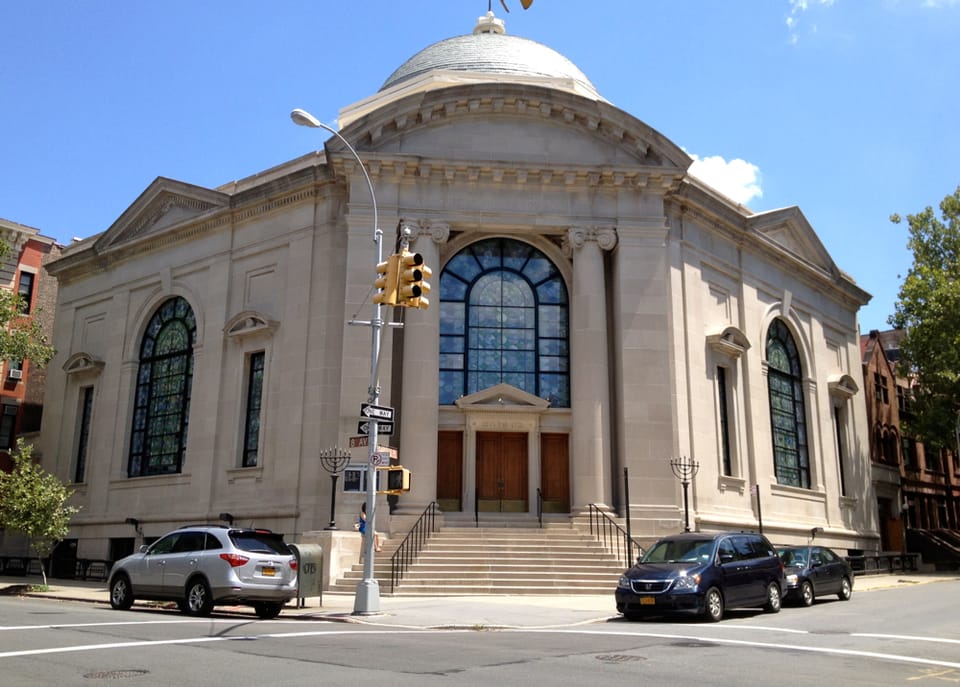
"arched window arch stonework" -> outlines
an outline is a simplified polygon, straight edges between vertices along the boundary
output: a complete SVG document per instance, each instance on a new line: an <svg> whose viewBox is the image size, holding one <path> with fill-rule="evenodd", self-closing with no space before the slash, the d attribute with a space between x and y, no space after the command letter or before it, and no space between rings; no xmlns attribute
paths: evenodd
<svg viewBox="0 0 960 687"><path fill-rule="evenodd" d="M569 317L567 289L559 269L548 257L532 245L513 239L500 237L487 239L468 245L447 262L440 278L440 363L439 400L441 405L451 405L459 398L502 383L506 383L549 401L552 407L570 407L569 356Z"/></svg>
<svg viewBox="0 0 960 687"><path fill-rule="evenodd" d="M128 476L133 477L178 473L182 471L186 444L193 371L193 351L196 340L197 328L193 310L184 298L177 296L164 301L157 309L148 324L141 340L136 385L128 467Z"/></svg>
<svg viewBox="0 0 960 687"><path fill-rule="evenodd" d="M803 373L800 355L794 338L782 319L774 319L768 330L766 340L766 358L768 365L768 387L775 473L778 484L806 488L811 487L806 414L803 389Z"/></svg>

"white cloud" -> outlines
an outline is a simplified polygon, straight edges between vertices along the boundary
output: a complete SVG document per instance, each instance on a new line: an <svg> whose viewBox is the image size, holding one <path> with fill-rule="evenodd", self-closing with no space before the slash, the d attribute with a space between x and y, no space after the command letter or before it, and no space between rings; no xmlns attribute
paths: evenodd
<svg viewBox="0 0 960 687"><path fill-rule="evenodd" d="M791 9L789 14L786 19L786 23L790 37L790 42L795 45L798 41L798 36L799 16L808 10L811 4L828 7L834 4L836 0L788 0ZM927 0L930 1L938 1L936 0Z"/></svg>
<svg viewBox="0 0 960 687"><path fill-rule="evenodd" d="M728 161L719 156L712 156L701 158L696 155L691 155L694 161L689 170L691 174L736 202L746 205L751 199L763 197L760 181L760 171L757 166L742 159L735 159Z"/></svg>

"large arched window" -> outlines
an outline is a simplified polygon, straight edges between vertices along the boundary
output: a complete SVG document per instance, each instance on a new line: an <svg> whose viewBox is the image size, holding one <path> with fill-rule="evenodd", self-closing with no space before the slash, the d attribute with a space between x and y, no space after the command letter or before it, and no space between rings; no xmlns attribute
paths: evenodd
<svg viewBox="0 0 960 687"><path fill-rule="evenodd" d="M175 297L163 302L149 322L141 344L135 399L128 471L130 477L177 473L181 472L185 453L193 368L193 349L196 337L196 324L193 312L187 301L181 297Z"/></svg>
<svg viewBox="0 0 960 687"><path fill-rule="evenodd" d="M553 407L569 407L569 332L567 291L561 275L554 264L540 251L526 243L504 238L493 238L469 245L446 264L440 279L440 404L453 404L459 397L502 383L507 383L551 402Z"/></svg>
<svg viewBox="0 0 960 687"><path fill-rule="evenodd" d="M794 338L782 321L778 319L772 322L766 337L766 354L768 365L768 388L772 428L775 472L778 483L806 488L810 488L810 475L807 442L805 407L802 388L802 367Z"/></svg>

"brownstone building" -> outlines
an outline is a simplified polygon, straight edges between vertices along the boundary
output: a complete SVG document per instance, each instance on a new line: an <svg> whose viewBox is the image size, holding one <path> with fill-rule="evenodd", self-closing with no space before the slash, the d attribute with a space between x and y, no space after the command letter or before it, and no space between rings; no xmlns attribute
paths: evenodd
<svg viewBox="0 0 960 687"><path fill-rule="evenodd" d="M861 345L867 414L870 431L870 449L877 497L882 550L912 550L928 540L941 540L948 546L958 536L949 531L960 530L960 465L956 446L925 445L901 429L901 421L908 418L911 411L911 380L898 374L899 346L904 334L901 330L873 331L861 338Z"/></svg>

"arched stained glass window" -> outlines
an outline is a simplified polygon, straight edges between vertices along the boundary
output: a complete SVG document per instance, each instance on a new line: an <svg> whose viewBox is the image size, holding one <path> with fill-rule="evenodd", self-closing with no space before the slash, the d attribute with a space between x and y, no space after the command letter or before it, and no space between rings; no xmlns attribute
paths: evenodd
<svg viewBox="0 0 960 687"><path fill-rule="evenodd" d="M194 314L188 302L180 296L164 301L151 319L141 342L128 470L129 477L177 473L181 472L185 453L193 368L193 349L196 337L196 324Z"/></svg>
<svg viewBox="0 0 960 687"><path fill-rule="evenodd" d="M802 369L794 338L782 320L773 321L768 331L766 341L766 354L768 365L768 388L772 428L775 471L778 484L810 488L810 475L808 454L805 409L802 386Z"/></svg>
<svg viewBox="0 0 960 687"><path fill-rule="evenodd" d="M453 404L459 397L502 383L507 383L551 402L553 407L569 407L569 333L567 291L560 272L543 253L526 243L504 238L493 238L469 245L447 263L440 277L440 404Z"/></svg>

